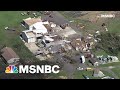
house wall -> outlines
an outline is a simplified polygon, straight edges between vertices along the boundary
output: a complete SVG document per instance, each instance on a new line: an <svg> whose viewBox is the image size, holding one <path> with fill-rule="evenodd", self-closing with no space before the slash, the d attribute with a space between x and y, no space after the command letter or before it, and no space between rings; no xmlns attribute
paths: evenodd
<svg viewBox="0 0 120 90"><path fill-rule="evenodd" d="M29 43L32 42L36 42L36 38L34 37L28 38L24 32L22 32L22 38L23 38L25 42Z"/></svg>
<svg viewBox="0 0 120 90"><path fill-rule="evenodd" d="M27 28L25 29L29 29L29 25L28 24L24 22L24 26Z"/></svg>
<svg viewBox="0 0 120 90"><path fill-rule="evenodd" d="M31 25L30 27L29 25L29 30L37 29L33 26L35 25Z"/></svg>
<svg viewBox="0 0 120 90"><path fill-rule="evenodd" d="M12 64L18 62L19 60L19 58L13 58L7 61L8 64Z"/></svg>
<svg viewBox="0 0 120 90"><path fill-rule="evenodd" d="M34 38L28 38L28 43L35 42L36 42L36 38L32 37Z"/></svg>
<svg viewBox="0 0 120 90"><path fill-rule="evenodd" d="M85 63L85 58L86 57L82 56L81 55L82 63Z"/></svg>
<svg viewBox="0 0 120 90"><path fill-rule="evenodd" d="M24 32L22 32L22 37L24 40L24 41L28 43L28 39Z"/></svg>

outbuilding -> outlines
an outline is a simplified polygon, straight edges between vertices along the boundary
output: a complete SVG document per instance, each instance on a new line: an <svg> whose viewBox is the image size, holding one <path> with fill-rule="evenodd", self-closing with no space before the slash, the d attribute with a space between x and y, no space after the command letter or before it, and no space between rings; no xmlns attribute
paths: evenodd
<svg viewBox="0 0 120 90"><path fill-rule="evenodd" d="M16 65L19 61L20 58L19 57L13 50L13 49L9 47L6 47L1 50L2 54L1 55L6 62L10 65Z"/></svg>

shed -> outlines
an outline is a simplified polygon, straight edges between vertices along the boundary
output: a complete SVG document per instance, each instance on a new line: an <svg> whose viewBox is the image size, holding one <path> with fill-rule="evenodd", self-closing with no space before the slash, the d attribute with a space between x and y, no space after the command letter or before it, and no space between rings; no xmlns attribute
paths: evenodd
<svg viewBox="0 0 120 90"><path fill-rule="evenodd" d="M19 62L19 58L20 59L18 55L14 52L12 48L8 47L6 47L1 50L2 54L1 55L4 59L9 65L13 65Z"/></svg>

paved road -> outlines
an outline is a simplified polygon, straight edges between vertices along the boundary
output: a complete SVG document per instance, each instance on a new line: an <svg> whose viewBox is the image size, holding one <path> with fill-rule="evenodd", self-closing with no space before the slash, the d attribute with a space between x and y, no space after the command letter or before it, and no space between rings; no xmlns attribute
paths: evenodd
<svg viewBox="0 0 120 90"><path fill-rule="evenodd" d="M67 73L67 77L71 79L73 79L73 74L76 70L77 66L76 66L72 64L70 64L70 60L63 57L62 55L58 54L54 54L54 56L59 63L60 61L63 65L63 70Z"/></svg>

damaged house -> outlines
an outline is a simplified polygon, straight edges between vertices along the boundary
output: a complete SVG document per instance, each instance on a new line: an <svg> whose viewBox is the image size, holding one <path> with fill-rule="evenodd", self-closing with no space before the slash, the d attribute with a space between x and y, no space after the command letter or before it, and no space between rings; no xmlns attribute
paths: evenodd
<svg viewBox="0 0 120 90"><path fill-rule="evenodd" d="M71 45L75 50L79 51L79 50L83 51L86 47L86 44L79 39L74 39L76 40L71 41Z"/></svg>

